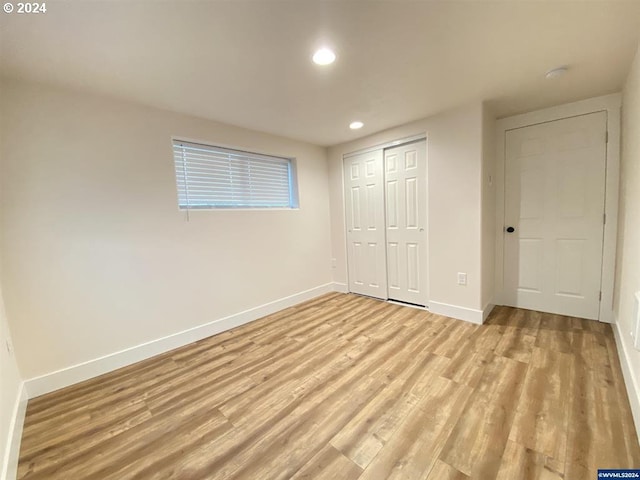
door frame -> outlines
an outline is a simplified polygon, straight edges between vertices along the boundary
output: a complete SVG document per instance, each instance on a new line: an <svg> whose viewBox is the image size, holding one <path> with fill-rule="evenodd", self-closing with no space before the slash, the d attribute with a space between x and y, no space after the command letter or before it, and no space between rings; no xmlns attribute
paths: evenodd
<svg viewBox="0 0 640 480"><path fill-rule="evenodd" d="M347 283L345 287L345 293L349 292L349 261L347 237L346 200L345 194L344 161L353 156L377 150L382 150L384 155L384 150L390 148L413 142L425 140L425 168L426 173L425 184L428 190L429 168L429 145L427 132L423 132L417 134L378 144L373 145L343 154L342 159L341 171L342 189L342 199L343 221L343 230L345 234L345 259L346 265ZM427 194L425 237L425 245L426 253L424 261L426 262L425 275L426 273L425 304L424 309L429 309L429 301L430 297L429 292L430 283L429 274L429 205L428 196ZM386 248L386 228L385 230L385 250ZM385 201L385 216L386 214L386 199ZM396 302L388 299L386 301ZM415 306L414 308L423 308Z"/></svg>
<svg viewBox="0 0 640 480"><path fill-rule="evenodd" d="M618 204L619 199L621 94L611 94L553 107L501 119L496 121L496 201L495 300L495 304L504 305L504 224L505 202L505 143L506 131L586 114L605 111L607 115L607 124L608 140L606 148L605 208L606 222L604 226L603 253L601 272L601 297L599 313L599 321L613 324L613 301L617 236Z"/></svg>

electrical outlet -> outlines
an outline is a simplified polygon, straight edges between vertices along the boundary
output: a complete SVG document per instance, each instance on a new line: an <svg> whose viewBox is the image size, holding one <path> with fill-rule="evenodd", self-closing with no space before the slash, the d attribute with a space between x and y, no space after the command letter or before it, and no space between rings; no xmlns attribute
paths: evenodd
<svg viewBox="0 0 640 480"><path fill-rule="evenodd" d="M336 258L332 258L331 261L331 268L333 269L337 268L337 260Z"/></svg>
<svg viewBox="0 0 640 480"><path fill-rule="evenodd" d="M467 284L467 275L466 273L458 272L457 277L457 281L458 285L466 286Z"/></svg>

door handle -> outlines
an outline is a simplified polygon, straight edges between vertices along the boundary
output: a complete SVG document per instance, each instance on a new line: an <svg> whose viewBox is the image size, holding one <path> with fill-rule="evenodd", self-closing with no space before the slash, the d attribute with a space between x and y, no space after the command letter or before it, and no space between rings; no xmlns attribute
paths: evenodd
<svg viewBox="0 0 640 480"><path fill-rule="evenodd" d="M509 227L505 227L507 228L505 229L507 233L511 233L515 232L516 229L513 227L511 226L507 226Z"/></svg>

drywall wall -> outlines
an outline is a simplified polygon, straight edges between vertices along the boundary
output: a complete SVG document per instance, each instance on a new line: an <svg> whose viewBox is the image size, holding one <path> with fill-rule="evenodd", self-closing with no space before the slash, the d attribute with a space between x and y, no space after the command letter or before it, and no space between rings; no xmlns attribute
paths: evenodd
<svg viewBox="0 0 640 480"><path fill-rule="evenodd" d="M15 434L16 425L21 433L20 403L23 384L13 352L13 346L9 328L6 317L2 292L0 287L0 478L15 478L15 470L17 466L18 440L20 436Z"/></svg>
<svg viewBox="0 0 640 480"><path fill-rule="evenodd" d="M87 94L40 85L4 81L2 88L2 174L3 234L1 255L4 261L2 276L6 304L21 373L27 380L179 332L331 282L327 166L324 148L210 121ZM191 211L190 220L177 207L171 136L296 158L300 204L299 210Z"/></svg>
<svg viewBox="0 0 640 480"><path fill-rule="evenodd" d="M495 286L495 259L496 225L496 176L495 171L496 159L495 136L496 122L495 117L490 108L483 104L482 139L482 164L481 187L482 203L481 222L482 226L481 239L481 269L482 273L481 294L481 306L485 311L485 315L489 313L494 302Z"/></svg>
<svg viewBox="0 0 640 480"><path fill-rule="evenodd" d="M640 436L640 351L633 349L633 340L630 335L635 292L640 291L640 137L638 133L640 129L640 48L630 69L622 95L622 129L621 172L617 254L614 302L614 312L622 348L619 355L625 356L629 374L626 379L630 397L635 393L635 399L631 398L636 426Z"/></svg>
<svg viewBox="0 0 640 480"><path fill-rule="evenodd" d="M436 304L472 310L474 314L482 309L481 298L481 209L482 131L483 107L479 102L439 115L401 126L351 142L329 148L329 172L332 231L332 250L335 260L334 281L343 284L347 283L342 164L344 154L414 135L427 133L428 189L428 262L430 307ZM465 272L468 276L468 284L464 286L457 285L457 272Z"/></svg>
<svg viewBox="0 0 640 480"><path fill-rule="evenodd" d="M17 458L22 421L20 416L26 406L22 397L23 383L16 361L11 334L6 315L3 291L0 281L0 479L14 478L17 465ZM2 176L3 157L0 153L0 180ZM2 214L3 205L0 201L0 219ZM0 240L2 225L0 221ZM0 260L0 279L2 263Z"/></svg>

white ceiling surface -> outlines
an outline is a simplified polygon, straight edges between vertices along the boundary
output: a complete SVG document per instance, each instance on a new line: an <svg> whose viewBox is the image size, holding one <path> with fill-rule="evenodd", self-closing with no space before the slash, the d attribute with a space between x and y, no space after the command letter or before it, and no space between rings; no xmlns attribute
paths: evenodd
<svg viewBox="0 0 640 480"><path fill-rule="evenodd" d="M474 101L488 99L499 117L620 90L640 37L640 1L480 1L343 1L321 2L309 0L287 1L73 1L59 2L48 0L46 14L24 15L0 13L0 64L3 76L69 86L323 145L333 145ZM314 49L325 44L334 48L338 58L332 66L319 67L309 61ZM546 70L565 64L570 66L567 76L551 81L544 79ZM366 123L362 131L350 131L347 124L357 119Z"/></svg>

